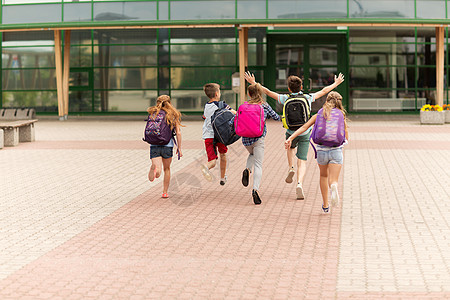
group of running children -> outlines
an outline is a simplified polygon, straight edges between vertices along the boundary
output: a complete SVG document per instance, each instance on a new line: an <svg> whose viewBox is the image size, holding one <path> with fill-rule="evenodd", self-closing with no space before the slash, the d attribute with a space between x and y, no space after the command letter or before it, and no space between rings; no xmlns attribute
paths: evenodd
<svg viewBox="0 0 450 300"><path fill-rule="evenodd" d="M220 86L215 83L209 83L204 86L204 91L209 100L205 105L203 116L204 120L202 137L204 141L208 162L201 165L202 174L210 182L214 178L211 172L219 159L220 173L220 184L225 185L227 181L227 146L242 137L242 143L249 152L246 165L242 173L242 183L246 188L249 184L250 175L253 175L252 199L255 205L261 204L260 189L264 151L264 142L267 131L265 121L269 118L282 122L286 130L286 139L284 145L287 153L288 169L285 181L289 184L293 182L295 171L294 163L297 156L297 180L296 191L297 199L305 199L303 184L310 139L314 142L313 146L320 172L320 188L323 200L322 209L323 213L330 213L330 206L339 205L338 180L343 161L343 146L347 143L348 137L346 112L342 104L342 96L333 90L345 80L343 74L334 77L334 83L315 93L303 94L302 80L297 76L288 76L287 81L289 94L278 94L256 82L255 76L247 71L244 76L249 84L248 89L249 100L239 106L237 112L221 100ZM150 182L159 177L164 169L163 189L162 198L168 198L168 189L170 181L170 166L173 155L173 148L176 144L178 159L182 156L181 113L172 105L169 95L160 95L155 106L148 108L149 115L143 139L150 144L150 158L152 162L148 176ZM283 117L279 116L262 98L263 93L277 101L283 105ZM311 116L311 104L318 98L327 95L326 101L317 114Z"/></svg>

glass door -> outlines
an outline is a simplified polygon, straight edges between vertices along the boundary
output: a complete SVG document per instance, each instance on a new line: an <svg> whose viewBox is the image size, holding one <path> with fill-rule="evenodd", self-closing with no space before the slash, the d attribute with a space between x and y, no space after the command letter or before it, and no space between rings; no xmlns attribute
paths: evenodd
<svg viewBox="0 0 450 300"><path fill-rule="evenodd" d="M69 75L69 106L70 112L89 112L93 111L92 93L93 87L93 83L92 68L71 68Z"/></svg>
<svg viewBox="0 0 450 300"><path fill-rule="evenodd" d="M286 81L287 77L291 75L299 76L303 81L303 93L313 93L334 82L334 75L342 72L345 76L347 73L347 63L346 38L342 35L317 35L313 36L307 35L279 35L269 35L268 40L268 72L266 72L265 82L270 89L280 93L288 93ZM344 105L347 106L347 84L345 82L336 90L341 93L344 99ZM312 110L315 112L319 110L325 101L325 96L313 103ZM280 105L277 105L277 111L281 110Z"/></svg>

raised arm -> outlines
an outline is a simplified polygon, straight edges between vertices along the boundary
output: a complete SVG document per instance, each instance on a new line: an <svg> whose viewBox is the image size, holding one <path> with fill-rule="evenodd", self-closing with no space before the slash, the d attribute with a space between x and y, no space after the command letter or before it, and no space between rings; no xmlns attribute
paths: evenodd
<svg viewBox="0 0 450 300"><path fill-rule="evenodd" d="M329 93L344 81L344 75L341 73L340 72L338 76L335 75L334 78L334 83L330 85L325 87L321 90L315 93L314 94L314 98L317 99Z"/></svg>
<svg viewBox="0 0 450 300"><path fill-rule="evenodd" d="M261 85L263 92L268 96L276 100L277 101L279 101L279 94L270 90L262 85ZM254 74L248 71L244 73L244 77L249 84L255 84L256 82Z"/></svg>

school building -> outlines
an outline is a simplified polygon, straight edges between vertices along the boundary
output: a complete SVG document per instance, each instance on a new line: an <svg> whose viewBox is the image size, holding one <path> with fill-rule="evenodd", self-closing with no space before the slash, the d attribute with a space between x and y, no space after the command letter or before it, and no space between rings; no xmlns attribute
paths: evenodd
<svg viewBox="0 0 450 300"><path fill-rule="evenodd" d="M346 108L351 112L416 112L426 103L447 104L449 84L446 79L449 71L449 62L447 53L450 0L194 0L117 1L113 0L1 0L1 11L1 107L34 107L37 113L58 115L61 119L70 114L84 114L143 113L162 94L170 95L176 107L185 113L201 113L207 100L201 88L208 82L218 82L221 86L224 100L236 107L246 95L243 74L246 69L254 72L258 81L276 92L287 92L286 77L293 74L303 78L305 92L314 92L333 82L333 76L339 72L344 73L346 80L337 90L343 95ZM324 99L320 99L313 108L320 106Z"/></svg>

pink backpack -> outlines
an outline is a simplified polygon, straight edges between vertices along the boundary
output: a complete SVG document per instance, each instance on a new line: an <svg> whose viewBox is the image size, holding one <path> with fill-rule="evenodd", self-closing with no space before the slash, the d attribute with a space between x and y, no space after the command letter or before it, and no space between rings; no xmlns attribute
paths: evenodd
<svg viewBox="0 0 450 300"><path fill-rule="evenodd" d="M264 115L264 110L261 104L250 104L247 102L245 102L241 105L240 105L237 111L234 122L235 130L236 134L240 136L249 138L258 137L262 136L264 129L264 124L265 120Z"/></svg>

